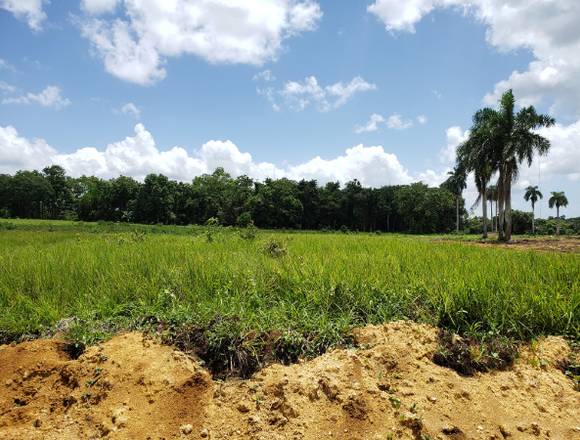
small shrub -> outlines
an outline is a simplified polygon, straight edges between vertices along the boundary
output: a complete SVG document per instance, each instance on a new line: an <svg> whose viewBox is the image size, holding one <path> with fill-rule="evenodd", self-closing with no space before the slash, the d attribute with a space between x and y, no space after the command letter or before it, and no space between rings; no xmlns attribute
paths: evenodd
<svg viewBox="0 0 580 440"><path fill-rule="evenodd" d="M237 219L237 225L242 228L245 228L251 225L253 225L253 221L249 212L245 212L241 214L240 214Z"/></svg>
<svg viewBox="0 0 580 440"><path fill-rule="evenodd" d="M256 238L257 234L257 228L251 220L250 222L245 228L240 231L240 237L245 240L253 240Z"/></svg>

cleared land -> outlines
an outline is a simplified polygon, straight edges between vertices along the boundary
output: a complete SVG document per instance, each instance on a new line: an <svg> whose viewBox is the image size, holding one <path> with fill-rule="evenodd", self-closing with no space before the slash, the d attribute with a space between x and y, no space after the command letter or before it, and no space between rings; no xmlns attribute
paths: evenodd
<svg viewBox="0 0 580 440"><path fill-rule="evenodd" d="M216 228L29 221L0 221L0 344L0 370L0 438L164 438L345 439L380 438L425 439L580 438L577 345L580 326L580 254L498 246L444 237L256 231ZM390 323L401 318L426 324Z"/></svg>

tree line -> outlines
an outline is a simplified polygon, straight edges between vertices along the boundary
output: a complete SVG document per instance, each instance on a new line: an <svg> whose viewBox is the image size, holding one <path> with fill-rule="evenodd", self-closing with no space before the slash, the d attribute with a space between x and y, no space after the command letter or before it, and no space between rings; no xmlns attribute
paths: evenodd
<svg viewBox="0 0 580 440"><path fill-rule="evenodd" d="M434 188L421 183L374 188L364 187L356 179L341 186L337 181L319 185L316 180L267 179L261 183L247 176L233 177L219 167L212 173L196 177L190 182L178 182L160 174L148 174L142 183L130 177L122 176L108 180L92 176L73 178L67 175L62 167L54 165L39 171L19 171L12 175L0 174L0 217L8 217L97 221L131 222L151 224L205 224L212 218L227 226L245 226L252 222L259 228L275 228L317 230L323 229L338 230L423 233L450 232L456 225L456 216L465 217L464 201L445 186Z"/></svg>

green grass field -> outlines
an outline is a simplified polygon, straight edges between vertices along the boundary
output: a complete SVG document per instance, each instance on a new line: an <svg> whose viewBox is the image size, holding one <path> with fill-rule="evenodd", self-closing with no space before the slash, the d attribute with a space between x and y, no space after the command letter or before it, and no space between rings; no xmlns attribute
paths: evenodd
<svg viewBox="0 0 580 440"><path fill-rule="evenodd" d="M46 334L63 318L77 318L68 330L69 336L88 343L121 329L152 327L175 329L189 325L207 330L210 344L220 345L245 335L276 332L304 353L321 351L345 340L346 333L351 327L403 318L427 322L462 333L505 336L516 339L527 339L544 334L566 335L576 339L580 331L580 255L479 247L459 242L436 240L430 237L367 234L259 232L254 239L243 239L238 230L217 228L209 233L202 227L172 227L12 220L0 222L0 334L6 342L28 334Z"/></svg>

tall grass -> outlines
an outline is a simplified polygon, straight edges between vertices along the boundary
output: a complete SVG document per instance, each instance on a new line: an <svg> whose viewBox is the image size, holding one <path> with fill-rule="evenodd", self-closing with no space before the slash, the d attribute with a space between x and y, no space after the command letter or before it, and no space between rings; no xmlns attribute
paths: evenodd
<svg viewBox="0 0 580 440"><path fill-rule="evenodd" d="M143 227L138 233L128 227L91 224L13 222L14 227L0 229L0 331L11 337L45 331L63 318L75 317L91 329L106 332L121 326L138 326L145 322L190 323L203 327L212 324L216 332L240 334L278 330L286 334L316 335L317 343L327 346L340 341L346 331L354 326L405 318L431 323L460 332L494 334L524 339L543 334L563 334L577 338L580 330L580 255L547 253L478 247L465 244L394 235L260 232L255 240L243 240L235 230L213 232L211 242L200 228ZM288 251L275 257L265 249L274 240Z"/></svg>

